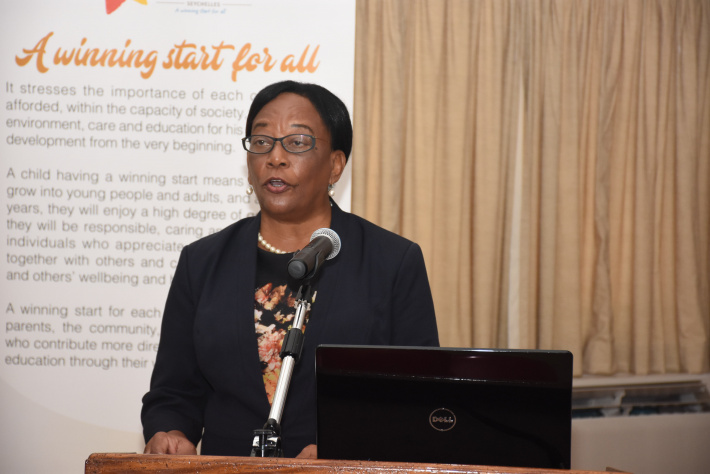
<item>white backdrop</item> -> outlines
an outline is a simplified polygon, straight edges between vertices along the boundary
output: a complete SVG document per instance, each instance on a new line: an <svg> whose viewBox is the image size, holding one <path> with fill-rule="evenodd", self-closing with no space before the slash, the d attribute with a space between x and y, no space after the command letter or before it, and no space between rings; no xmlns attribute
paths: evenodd
<svg viewBox="0 0 710 474"><path fill-rule="evenodd" d="M84 459L93 451L141 451L140 399L147 389L158 340L164 300L181 246L259 210L246 196L246 158L240 144L251 97L266 84L286 79L320 83L341 97L352 112L355 1L251 1L64 0L57 2L33 0L4 4L0 34L0 99L3 106L0 181L3 198L1 297L3 340L0 344L1 441L0 472L81 472ZM350 171L339 184L336 199L347 211L350 207Z"/></svg>

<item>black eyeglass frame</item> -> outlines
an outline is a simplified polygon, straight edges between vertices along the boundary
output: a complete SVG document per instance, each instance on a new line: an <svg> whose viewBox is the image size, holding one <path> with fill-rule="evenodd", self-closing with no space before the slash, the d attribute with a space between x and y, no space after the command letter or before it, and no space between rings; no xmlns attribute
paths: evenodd
<svg viewBox="0 0 710 474"><path fill-rule="evenodd" d="M320 140L327 141L327 140L308 134L290 134L280 138L277 138L265 135L252 135L245 137L241 139L243 147L248 153L257 154L265 154L269 153L273 150L276 145L276 142L280 142L285 151L289 153L295 154L299 154L307 152L315 148L316 144L316 140ZM292 151L286 148L283 141L288 138L294 136L298 136L309 137L313 139L312 146L307 149L299 151ZM272 146L269 150L261 152L255 152L248 149L246 143L254 137L262 137L267 138L273 140Z"/></svg>

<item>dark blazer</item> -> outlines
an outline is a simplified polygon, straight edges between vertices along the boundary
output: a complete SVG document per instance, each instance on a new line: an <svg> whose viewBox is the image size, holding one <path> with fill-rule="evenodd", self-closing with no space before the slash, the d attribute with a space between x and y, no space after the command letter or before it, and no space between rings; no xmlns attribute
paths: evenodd
<svg viewBox="0 0 710 474"><path fill-rule="evenodd" d="M182 250L165 306L160 343L149 391L143 398L142 420L146 442L158 431L181 430L195 445L202 438L202 454L249 456L254 430L263 426L270 411L259 362L254 322L254 300L258 234L261 215L236 222L219 232L196 241ZM320 344L345 344L439 346L433 303L422 254L418 245L356 216L342 211L333 202L331 228L341 237L341 252L321 268L312 285L318 294L311 308L302 357L294 370L281 422L284 454L292 458L305 446L316 442L315 383L315 347Z"/></svg>

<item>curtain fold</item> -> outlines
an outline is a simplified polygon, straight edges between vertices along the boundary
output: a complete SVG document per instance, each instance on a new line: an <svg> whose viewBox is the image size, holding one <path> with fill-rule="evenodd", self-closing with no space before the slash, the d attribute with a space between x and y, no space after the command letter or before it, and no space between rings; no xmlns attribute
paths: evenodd
<svg viewBox="0 0 710 474"><path fill-rule="evenodd" d="M456 346L568 349L575 354L575 374L701 372L710 370L710 3L704 0L359 0L357 4L353 172L353 211L420 244L425 254L443 345Z"/></svg>

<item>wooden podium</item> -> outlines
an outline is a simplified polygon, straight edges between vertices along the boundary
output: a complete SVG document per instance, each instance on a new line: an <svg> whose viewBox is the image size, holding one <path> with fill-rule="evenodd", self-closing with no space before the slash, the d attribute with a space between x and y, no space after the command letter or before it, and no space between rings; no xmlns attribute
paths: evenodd
<svg viewBox="0 0 710 474"><path fill-rule="evenodd" d="M206 456L123 454L98 453L90 455L85 464L85 474L107 474L130 473L161 474L187 474L194 473L209 474L277 472L282 473L329 473L348 474L352 473L381 474L424 473L428 474L445 473L508 474L543 474L547 473L590 474L597 471L588 471L461 465L357 461L310 460L286 458L263 458Z"/></svg>

